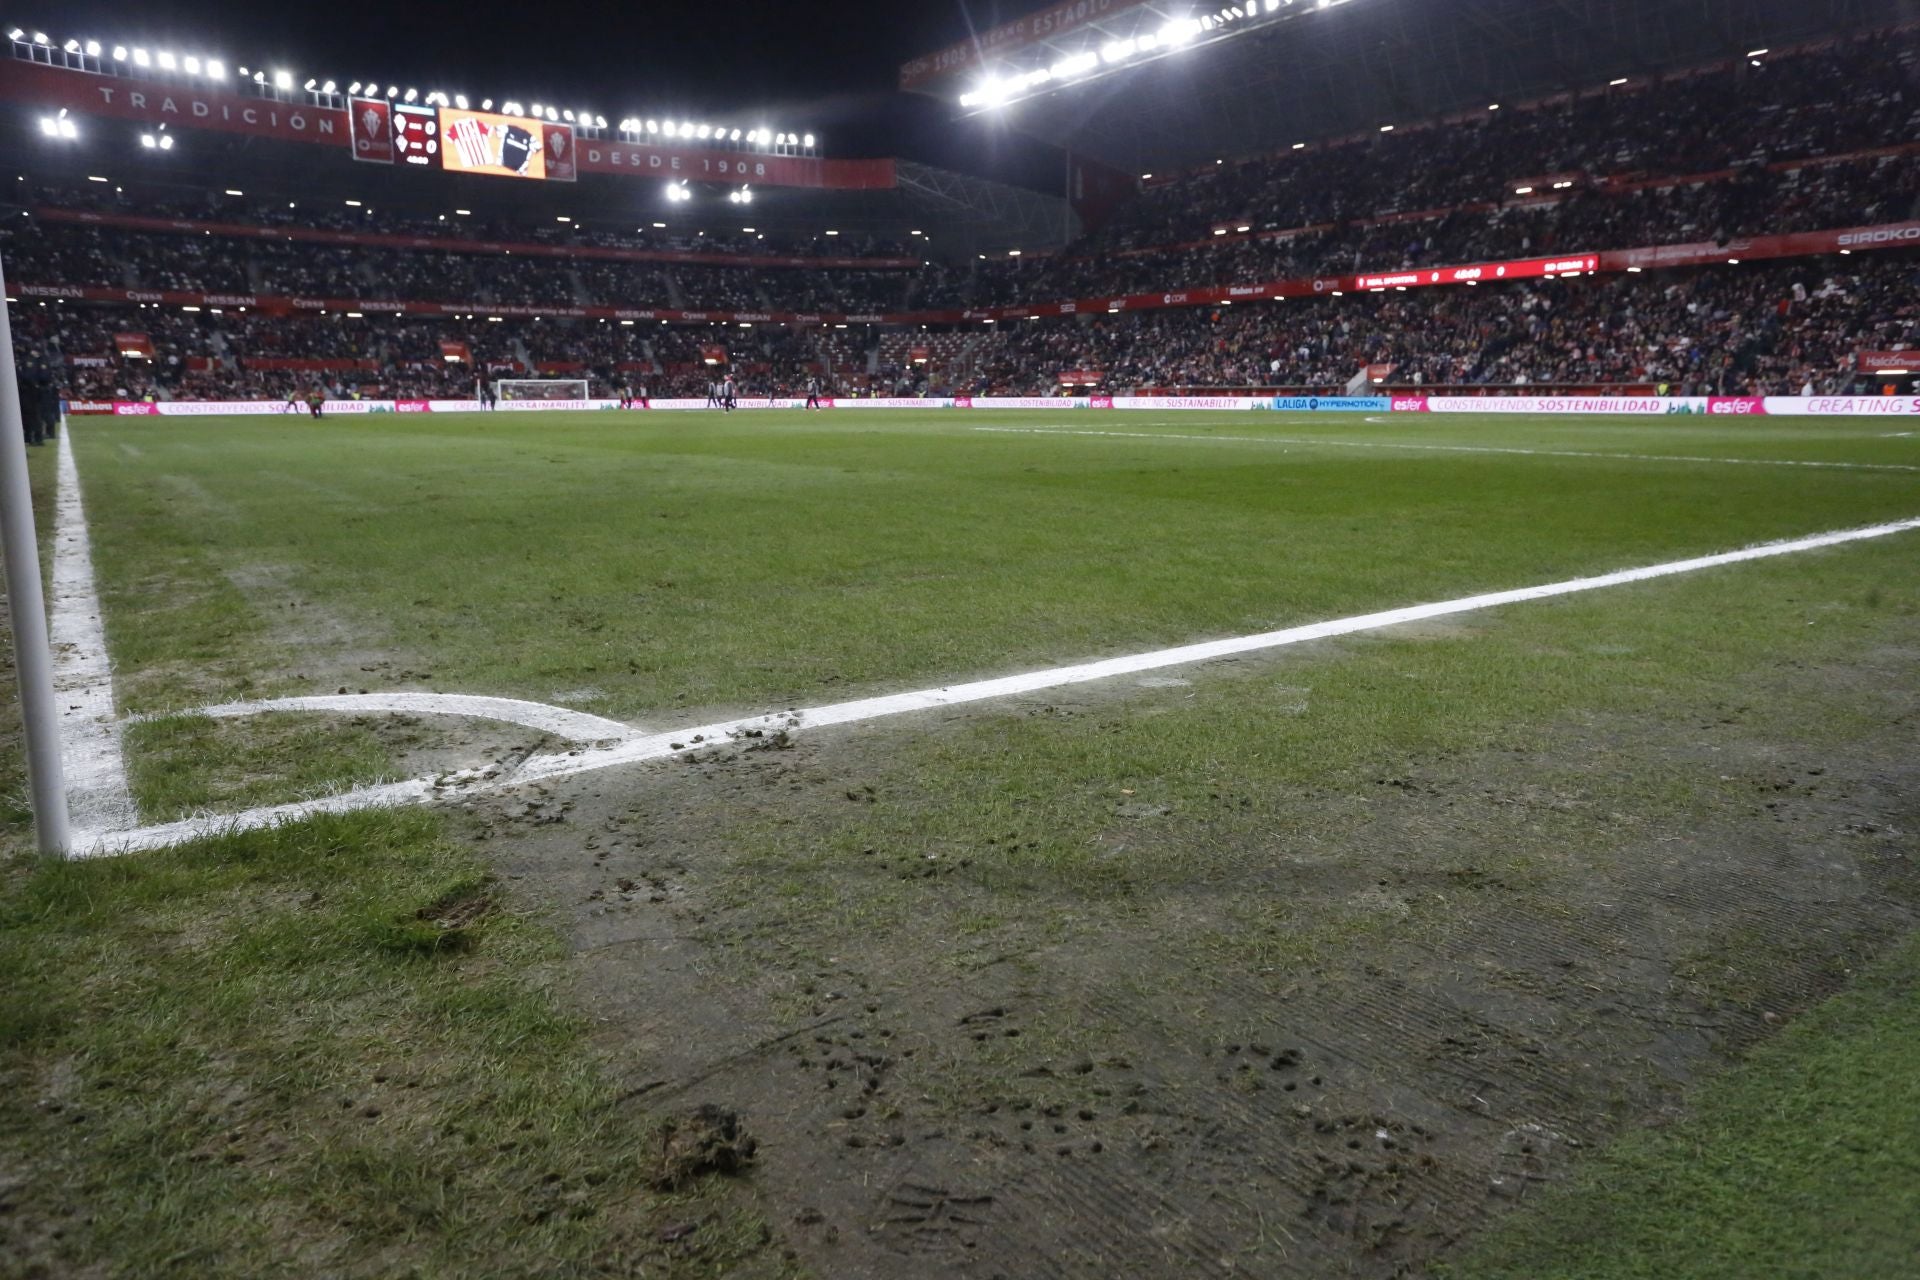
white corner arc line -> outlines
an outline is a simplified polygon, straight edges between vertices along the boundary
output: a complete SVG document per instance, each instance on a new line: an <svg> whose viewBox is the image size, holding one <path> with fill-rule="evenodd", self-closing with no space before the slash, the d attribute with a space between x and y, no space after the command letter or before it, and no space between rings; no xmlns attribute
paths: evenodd
<svg viewBox="0 0 1920 1280"><path fill-rule="evenodd" d="M513 773L460 775L441 779L419 779L356 790L314 800L127 831L95 831L76 843L86 857L161 847L206 835L263 827L312 815L441 799L453 800L623 765L668 758L690 747L708 749L771 730L792 732L875 720L905 713L983 701L1385 628L1395 625L1631 584L1920 530L1920 516L1899 521L1755 545L1738 550L1565 581L1416 605L1258 634L1210 641L988 680L845 702L806 710L770 713L639 737L611 747L531 757Z"/></svg>
<svg viewBox="0 0 1920 1280"><path fill-rule="evenodd" d="M1874 463L1668 455L1403 442L1365 441L1331 438L1295 438L1275 436L1244 436L1159 432L1136 432L1040 427L971 426L972 431L1003 434L1088 436L1150 441L1185 441L1268 444L1292 447L1326 447L1572 458L1622 461L1788 467L1841 470L1920 473L1920 464Z"/></svg>
<svg viewBox="0 0 1920 1280"><path fill-rule="evenodd" d="M59 432L50 626L54 684L59 711L62 756L71 818L76 831L109 830L132 824L136 815L129 788L101 607L96 590L90 544L69 429Z"/></svg>
<svg viewBox="0 0 1920 1280"><path fill-rule="evenodd" d="M137 717L139 721L181 716L202 716L217 719L246 717L277 712L332 712L353 714L378 713L448 715L512 723L583 743L629 740L644 731L615 720L539 702L481 695L449 694L418 691L393 691L367 694L300 696L266 700L241 701Z"/></svg>

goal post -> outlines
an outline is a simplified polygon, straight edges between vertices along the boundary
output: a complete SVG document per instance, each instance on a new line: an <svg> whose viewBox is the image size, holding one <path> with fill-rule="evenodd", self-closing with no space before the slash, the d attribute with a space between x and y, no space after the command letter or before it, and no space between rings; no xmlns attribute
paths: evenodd
<svg viewBox="0 0 1920 1280"><path fill-rule="evenodd" d="M570 379L498 379L494 385L497 398L502 401L561 401L590 399L588 379L574 378Z"/></svg>

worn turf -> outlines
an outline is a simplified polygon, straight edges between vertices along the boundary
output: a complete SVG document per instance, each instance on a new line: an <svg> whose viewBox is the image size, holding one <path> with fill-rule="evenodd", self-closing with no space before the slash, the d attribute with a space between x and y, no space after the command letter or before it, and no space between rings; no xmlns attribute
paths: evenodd
<svg viewBox="0 0 1920 1280"><path fill-rule="evenodd" d="M1913 1143L1892 1137L1920 1132L1920 1087L1912 1068L1913 1046L1920 1037L1920 939L1896 950L1849 991L1817 1009L1738 1069L1697 1091L1683 1119L1623 1138L1534 1212L1517 1215L1442 1273L1452 1280L1651 1280L1678 1275L1705 1280L1741 1280L1752 1276L1868 1277L1912 1275L1920 1269L1920 1154Z"/></svg>
<svg viewBox="0 0 1920 1280"><path fill-rule="evenodd" d="M304 1128L284 1155L318 1171L280 1200L249 1184L234 1215L136 1221L182 1256L243 1274L281 1232L344 1272L472 1273L540 1164L590 1213L532 1237L580 1270L608 1258L751 1275L801 1262L823 1276L1398 1275L1443 1258L1518 1200L1523 1211L1624 1129L1685 1107L1688 1087L1800 1016L1912 927L1918 549L1905 536L1009 703L719 751L490 800L448 824L397 814L213 844L125 868L15 876L0 904L26 941L4 955L19 990L8 1136L57 1189L208 1176L149 1141L123 1172L121 1132L194 1105L197 1074L148 1056L157 1103L107 1094L95 1124L113 1140L55 1147L45 1109L91 1061L139 1051L155 991L177 982L214 1006L179 1042L268 1102L245 1118L324 1111L379 1052L456 1058L427 1102L540 1094L553 1145L475 1156L458 1174L475 1218L395 1217L447 1151L438 1123L375 1129L399 1175L324 1178L349 1119ZM799 706L1548 581L1920 513L1920 443L1873 421L1407 419L1231 414L846 413L819 415L520 415L81 423L77 441L123 710L162 713L240 697L407 687L540 698L664 728L720 711ZM128 736L144 817L255 803L530 748L523 740L357 718L220 722L173 715ZM752 1174L766 1221L709 1181L686 1218L620 1166L653 1129L580 1130L577 1102L629 1092L662 1115L710 1102L741 1111L767 1144ZM94 1222L69 1228L39 1190L17 1228L42 1257L87 1261L149 1246ZM494 869L474 945L442 952L420 909ZM1579 1268L1525 1227L1474 1265ZM1893 1038L1858 1041L1845 1111L1882 1086ZM1889 1256L1913 1243L1887 1212L1833 1239ZM1634 1193L1655 1220L1698 1231L1656 1170ZM268 1036L314 1065L302 1087L249 1048ZM339 1203L373 1243L339 1246L311 1228ZM473 1022L427 1016L479 989L505 1012ZM281 963L288 936L325 951L325 982ZM234 963L183 972L186 936ZM1870 1141L1862 1160L1892 1170L1899 1155Z"/></svg>

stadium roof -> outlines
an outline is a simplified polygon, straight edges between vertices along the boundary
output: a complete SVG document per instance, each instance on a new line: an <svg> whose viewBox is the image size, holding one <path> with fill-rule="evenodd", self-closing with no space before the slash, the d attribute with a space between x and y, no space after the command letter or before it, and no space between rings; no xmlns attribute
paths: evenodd
<svg viewBox="0 0 1920 1280"><path fill-rule="evenodd" d="M1184 0L1068 0L980 34L976 40L916 59L901 68L901 87L952 101L959 115L1000 114L1010 127L1129 172L1182 167L1221 156L1269 151L1303 140L1344 136L1466 109L1606 86L1616 77L1734 59L1751 50L1806 42L1912 19L1909 0L1468 0L1251 0L1196 9Z"/></svg>

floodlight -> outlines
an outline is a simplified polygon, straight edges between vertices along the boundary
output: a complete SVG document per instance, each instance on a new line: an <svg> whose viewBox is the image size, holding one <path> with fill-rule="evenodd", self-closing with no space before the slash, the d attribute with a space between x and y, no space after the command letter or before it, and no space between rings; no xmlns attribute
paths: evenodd
<svg viewBox="0 0 1920 1280"><path fill-rule="evenodd" d="M97 57L101 55L102 47L98 41L94 40L89 40L85 42L85 51L88 56Z"/></svg>
<svg viewBox="0 0 1920 1280"><path fill-rule="evenodd" d="M157 146L156 138L151 133L144 133L139 136L143 148L152 149ZM43 133L56 134L57 128L54 121L43 118L41 122Z"/></svg>
<svg viewBox="0 0 1920 1280"><path fill-rule="evenodd" d="M167 134L162 134L159 139L159 146L161 150L171 150L174 145L174 139L173 135Z"/></svg>
<svg viewBox="0 0 1920 1280"><path fill-rule="evenodd" d="M292 73L283 70L274 72L273 81L276 88L284 91L292 89L293 81Z"/></svg>
<svg viewBox="0 0 1920 1280"><path fill-rule="evenodd" d="M225 72L223 63L217 59L209 59L205 64L205 75L209 78L224 78Z"/></svg>
<svg viewBox="0 0 1920 1280"><path fill-rule="evenodd" d="M803 142L804 146L810 148L815 147L815 136L810 133L805 135Z"/></svg>
<svg viewBox="0 0 1920 1280"><path fill-rule="evenodd" d="M315 78L310 78L304 82L304 89L310 92L316 89L318 82Z"/></svg>
<svg viewBox="0 0 1920 1280"><path fill-rule="evenodd" d="M697 136L704 141L710 137L712 130L710 125L703 123L698 127Z"/></svg>
<svg viewBox="0 0 1920 1280"><path fill-rule="evenodd" d="M464 95L455 94L454 99L454 103L456 107L463 110L468 107L468 101Z"/></svg>
<svg viewBox="0 0 1920 1280"><path fill-rule="evenodd" d="M128 49L124 46L116 45L112 52L112 57L117 61L125 61L128 56Z"/></svg>
<svg viewBox="0 0 1920 1280"><path fill-rule="evenodd" d="M17 27L9 28L8 35L10 40L18 41L22 40L25 34L24 30Z"/></svg>
<svg viewBox="0 0 1920 1280"><path fill-rule="evenodd" d="M742 134L740 130L736 128L730 132L729 140L737 142L741 140Z"/></svg>
<svg viewBox="0 0 1920 1280"><path fill-rule="evenodd" d="M65 52L72 54L76 54L80 52L81 47L80 42L76 39L69 39L63 47Z"/></svg>
<svg viewBox="0 0 1920 1280"><path fill-rule="evenodd" d="M570 109L566 109L563 113L565 120L571 124L575 118L573 111Z"/></svg>
<svg viewBox="0 0 1920 1280"><path fill-rule="evenodd" d="M322 86L321 90L324 94L331 95L335 93L337 89L337 83L329 78Z"/></svg>
<svg viewBox="0 0 1920 1280"><path fill-rule="evenodd" d="M649 118L646 122L646 131L650 134L657 133L657 121Z"/></svg>
<svg viewBox="0 0 1920 1280"><path fill-rule="evenodd" d="M141 67L147 67L152 63L149 54L145 49L136 46L132 51L135 65Z"/></svg>
<svg viewBox="0 0 1920 1280"><path fill-rule="evenodd" d="M34 43L39 45L46 46L50 44L50 40L45 33L36 31L32 38Z"/></svg>
<svg viewBox="0 0 1920 1280"><path fill-rule="evenodd" d="M155 61L158 67L163 70L173 70L177 67L174 55L168 51L158 51L155 55Z"/></svg>
<svg viewBox="0 0 1920 1280"><path fill-rule="evenodd" d="M201 62L197 56L187 55L181 61L182 68L189 74L198 75L201 70Z"/></svg>
<svg viewBox="0 0 1920 1280"><path fill-rule="evenodd" d="M411 103L415 101L418 93L417 89L413 87L408 87L403 96L403 101L407 103Z"/></svg>

